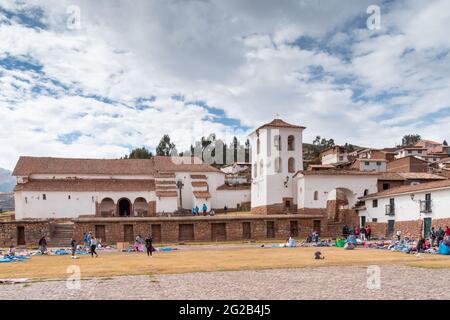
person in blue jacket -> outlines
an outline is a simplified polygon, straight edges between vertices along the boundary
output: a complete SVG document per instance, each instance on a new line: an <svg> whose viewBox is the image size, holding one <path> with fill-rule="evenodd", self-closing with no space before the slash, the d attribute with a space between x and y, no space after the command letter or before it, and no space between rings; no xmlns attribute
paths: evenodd
<svg viewBox="0 0 450 320"><path fill-rule="evenodd" d="M206 215L207 211L207 209L208 209L206 204L204 203L202 207L203 215Z"/></svg>

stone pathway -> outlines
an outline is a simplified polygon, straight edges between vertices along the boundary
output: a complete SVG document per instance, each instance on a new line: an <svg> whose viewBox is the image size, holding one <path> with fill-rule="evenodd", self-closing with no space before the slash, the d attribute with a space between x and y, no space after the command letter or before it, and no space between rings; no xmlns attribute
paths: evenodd
<svg viewBox="0 0 450 320"><path fill-rule="evenodd" d="M51 281L20 284L0 285L0 300L13 299L450 299L450 282L449 271L445 269L423 269L401 266L381 266L381 289L367 289L368 275L366 267L331 267L296 269L280 269L268 270L198 273L148 276L126 276L100 279L82 280L80 289L68 289L66 281Z"/></svg>

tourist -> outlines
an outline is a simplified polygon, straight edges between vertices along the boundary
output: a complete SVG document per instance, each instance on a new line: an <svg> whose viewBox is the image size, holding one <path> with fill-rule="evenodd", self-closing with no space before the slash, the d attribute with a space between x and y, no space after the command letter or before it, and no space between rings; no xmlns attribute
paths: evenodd
<svg viewBox="0 0 450 320"><path fill-rule="evenodd" d="M325 258L320 251L316 251L314 255L315 259L318 260L325 259Z"/></svg>
<svg viewBox="0 0 450 320"><path fill-rule="evenodd" d="M199 208L197 204L194 208L194 215L198 215L199 213Z"/></svg>
<svg viewBox="0 0 450 320"><path fill-rule="evenodd" d="M224 209L224 214L227 214L228 210L228 208L225 204Z"/></svg>
<svg viewBox="0 0 450 320"><path fill-rule="evenodd" d="M416 249L419 253L424 251L425 240L422 236L417 243Z"/></svg>
<svg viewBox="0 0 450 320"><path fill-rule="evenodd" d="M437 231L436 232L436 237L437 241L436 245L439 246L440 242L443 240L444 236L444 234L445 234L443 229L441 228L443 227L439 227Z"/></svg>
<svg viewBox="0 0 450 320"><path fill-rule="evenodd" d="M345 224L342 230L342 234L345 239L348 237L350 231L349 230L348 226L346 225Z"/></svg>
<svg viewBox="0 0 450 320"><path fill-rule="evenodd" d="M366 230L365 227L361 226L360 231L359 229L360 235L360 237L361 241L365 241Z"/></svg>
<svg viewBox="0 0 450 320"><path fill-rule="evenodd" d="M41 254L46 254L47 250L47 242L45 236L43 236L39 241L38 243L39 247L39 252L40 250Z"/></svg>
<svg viewBox="0 0 450 320"><path fill-rule="evenodd" d="M207 213L207 209L208 209L206 204L204 203L202 207L203 215L206 215Z"/></svg>
<svg viewBox="0 0 450 320"><path fill-rule="evenodd" d="M450 236L450 230L449 226L446 226L445 232L445 236Z"/></svg>
<svg viewBox="0 0 450 320"><path fill-rule="evenodd" d="M430 233L431 241L431 245L433 248L436 240L436 232L434 227L431 227Z"/></svg>
<svg viewBox="0 0 450 320"><path fill-rule="evenodd" d="M360 230L357 226L357 228L354 228L354 233L353 233L355 236L355 238L358 238L360 234Z"/></svg>
<svg viewBox="0 0 450 320"><path fill-rule="evenodd" d="M317 243L319 242L319 231L316 229L314 232L314 242Z"/></svg>
<svg viewBox="0 0 450 320"><path fill-rule="evenodd" d="M83 234L83 242L85 247L88 247L89 244L88 235L85 231Z"/></svg>
<svg viewBox="0 0 450 320"><path fill-rule="evenodd" d="M397 241L400 241L401 239L401 234L402 232L399 228L399 231L398 229L396 233L397 239Z"/></svg>
<svg viewBox="0 0 450 320"><path fill-rule="evenodd" d="M215 213L214 209L211 209L209 213L210 216L214 216L215 214Z"/></svg>
<svg viewBox="0 0 450 320"><path fill-rule="evenodd" d="M71 241L71 249L72 257L74 260L76 253L77 247L77 243L75 239L72 238Z"/></svg>
<svg viewBox="0 0 450 320"><path fill-rule="evenodd" d="M136 252L141 252L142 250L142 243L143 241L140 235L138 235L135 240L134 248Z"/></svg>
<svg viewBox="0 0 450 320"><path fill-rule="evenodd" d="M152 256L153 246L152 247L152 242L153 240L151 236L150 236L146 239L145 240L145 244L147 252L148 257L149 256Z"/></svg>
<svg viewBox="0 0 450 320"><path fill-rule="evenodd" d="M371 239L371 229L370 225L367 225L366 230L366 237L369 242Z"/></svg>
<svg viewBox="0 0 450 320"><path fill-rule="evenodd" d="M92 259L95 253L97 259L98 255L98 253L97 255L96 249L99 243L98 244L98 240L94 237L96 236L92 236L91 240L90 241L90 251Z"/></svg>

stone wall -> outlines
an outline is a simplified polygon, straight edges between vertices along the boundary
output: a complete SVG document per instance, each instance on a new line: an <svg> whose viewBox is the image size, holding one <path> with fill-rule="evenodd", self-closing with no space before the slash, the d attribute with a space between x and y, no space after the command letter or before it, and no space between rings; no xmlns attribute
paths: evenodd
<svg viewBox="0 0 450 320"><path fill-rule="evenodd" d="M9 247L11 244L18 245L18 231L21 226L23 228L24 234L25 245L37 246L40 238L44 235L48 237L50 234L50 221L47 220L43 221L20 221L0 222L0 247Z"/></svg>

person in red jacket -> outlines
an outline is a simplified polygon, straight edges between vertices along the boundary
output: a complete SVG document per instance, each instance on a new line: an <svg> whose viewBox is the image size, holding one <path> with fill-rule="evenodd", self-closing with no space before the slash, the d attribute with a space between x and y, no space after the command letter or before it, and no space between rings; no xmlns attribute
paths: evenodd
<svg viewBox="0 0 450 320"><path fill-rule="evenodd" d="M370 225L367 225L366 230L366 237L369 242L371 239L371 230Z"/></svg>
<svg viewBox="0 0 450 320"><path fill-rule="evenodd" d="M446 226L445 232L445 236L450 236L450 230L449 226Z"/></svg>

